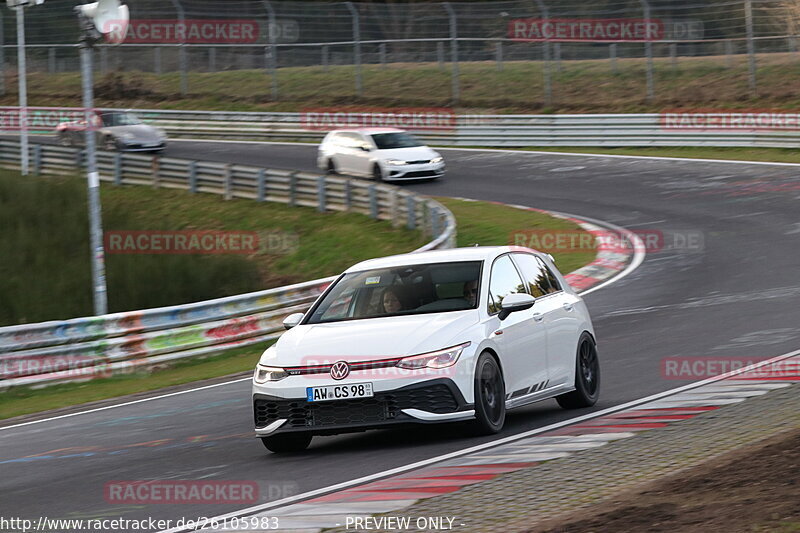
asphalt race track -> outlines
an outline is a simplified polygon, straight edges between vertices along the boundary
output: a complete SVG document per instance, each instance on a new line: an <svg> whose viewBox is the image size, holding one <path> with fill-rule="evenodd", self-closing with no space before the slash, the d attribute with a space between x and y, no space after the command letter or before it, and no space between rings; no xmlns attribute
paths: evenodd
<svg viewBox="0 0 800 533"><path fill-rule="evenodd" d="M800 342L800 167L522 153L444 150L449 174L439 182L404 185L428 195L455 196L527 205L604 220L634 230L698 232L704 237L701 251L655 251L627 278L586 296L597 329L603 380L599 410L687 383L662 377L662 359L671 357L768 358L796 349ZM460 426L426 426L418 431L382 431L316 438L307 452L294 455L270 455L253 436L248 380L140 403L0 431L0 515L24 517L105 518L190 518L214 516L249 506L245 504L185 505L127 505L104 500L104 485L111 480L258 480L263 502L357 478L491 440L466 436ZM175 141L168 149L169 156L315 171L315 147L302 145L264 145ZM503 437L589 412L563 412L553 400L510 413Z"/></svg>

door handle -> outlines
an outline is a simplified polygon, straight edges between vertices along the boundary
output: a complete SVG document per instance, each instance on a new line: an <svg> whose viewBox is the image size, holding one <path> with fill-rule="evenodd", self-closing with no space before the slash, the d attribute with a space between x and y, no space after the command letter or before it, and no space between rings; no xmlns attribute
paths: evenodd
<svg viewBox="0 0 800 533"><path fill-rule="evenodd" d="M574 307L572 303L565 303L564 302L563 307L566 311L572 311Z"/></svg>
<svg viewBox="0 0 800 533"><path fill-rule="evenodd" d="M544 315L543 315L540 313L534 313L532 316L532 317L536 322L540 322L544 319Z"/></svg>

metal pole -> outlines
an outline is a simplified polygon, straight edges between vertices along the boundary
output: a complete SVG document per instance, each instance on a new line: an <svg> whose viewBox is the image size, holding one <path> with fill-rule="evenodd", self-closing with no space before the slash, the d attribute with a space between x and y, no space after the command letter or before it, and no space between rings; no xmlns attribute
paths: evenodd
<svg viewBox="0 0 800 533"><path fill-rule="evenodd" d="M27 124L27 94L26 71L26 56L25 33L24 10L24 6L17 6L16 11L17 34L18 70L19 102L20 109L19 114L20 135L21 143L21 171L23 175L28 175L29 169L28 127Z"/></svg>
<svg viewBox="0 0 800 533"><path fill-rule="evenodd" d="M346 2L345 4L350 12L352 19L352 27L354 46L354 56L356 92L357 96L362 96L363 92L362 66L361 55L360 20L359 14L352 2Z"/></svg>
<svg viewBox="0 0 800 533"><path fill-rule="evenodd" d="M379 46L379 56L380 64L384 70L387 66L387 50L386 43L380 43Z"/></svg>
<svg viewBox="0 0 800 533"><path fill-rule="evenodd" d="M0 67L2 70L0 73L0 95L5 96L6 94L6 87L5 83L6 71L5 48L4 27L4 17L1 11L0 13Z"/></svg>
<svg viewBox="0 0 800 533"><path fill-rule="evenodd" d="M182 96L186 96L188 92L187 63L186 51L185 44L182 39L179 45L179 58L180 80L180 90ZM179 23L185 27L185 12L179 0L170 0L176 10L178 15Z"/></svg>
<svg viewBox="0 0 800 533"><path fill-rule="evenodd" d="M563 71L561 57L561 43L554 43L554 56L556 67L557 72L561 73Z"/></svg>
<svg viewBox="0 0 800 533"><path fill-rule="evenodd" d="M99 190L99 176L96 163L96 133L93 126L96 116L93 109L93 90L92 53L91 48L85 43L81 43L81 57L83 97L86 125L86 156L88 187L90 230L90 246L92 262L92 277L94 300L94 315L103 315L107 313L107 293L105 273L101 210Z"/></svg>
<svg viewBox="0 0 800 533"><path fill-rule="evenodd" d="M725 41L726 65L727 68L733 68L733 43L730 39Z"/></svg>
<svg viewBox="0 0 800 533"><path fill-rule="evenodd" d="M757 70L754 45L752 5L752 0L744 0L745 19L747 42L747 49L749 64L749 86L753 97L757 96L756 68Z"/></svg>
<svg viewBox="0 0 800 533"><path fill-rule="evenodd" d="M268 37L270 45L269 72L270 70L271 86L272 100L277 100L279 96L279 88L277 74L277 47L276 45L278 29L274 10L269 0L263 0L263 4L268 14Z"/></svg>
<svg viewBox="0 0 800 533"><path fill-rule="evenodd" d="M437 45L437 59L438 65L440 70L444 70L444 43L438 40Z"/></svg>
<svg viewBox="0 0 800 533"><path fill-rule="evenodd" d="M550 44L549 37L547 37L543 43L543 58L544 96L544 102L546 106L550 106L552 103L552 81L550 57ZM549 19L549 15L547 7L544 4L542 0L535 0L538 6L545 24Z"/></svg>
<svg viewBox="0 0 800 533"><path fill-rule="evenodd" d="M611 69L614 74L616 74L620 71L618 70L617 57L617 43L613 43L609 45L609 53L611 65Z"/></svg>
<svg viewBox="0 0 800 533"><path fill-rule="evenodd" d="M677 43L671 43L669 47L671 60L671 64L673 71L677 70Z"/></svg>
<svg viewBox="0 0 800 533"><path fill-rule="evenodd" d="M647 0L640 0L643 9L644 19L648 29L646 31L645 51L647 59L646 83L647 87L647 100L650 101L654 100L654 86L653 65L652 40L649 36L649 26L651 17L650 6Z"/></svg>
<svg viewBox="0 0 800 533"><path fill-rule="evenodd" d="M495 46L496 60L496 65L498 72L503 70L503 41L498 41Z"/></svg>
<svg viewBox="0 0 800 533"><path fill-rule="evenodd" d="M444 2L443 4L448 13L450 30L451 54L452 70L451 74L452 82L452 100L454 104L458 103L460 99L460 76L458 54L458 38L457 17L455 11L449 2Z"/></svg>

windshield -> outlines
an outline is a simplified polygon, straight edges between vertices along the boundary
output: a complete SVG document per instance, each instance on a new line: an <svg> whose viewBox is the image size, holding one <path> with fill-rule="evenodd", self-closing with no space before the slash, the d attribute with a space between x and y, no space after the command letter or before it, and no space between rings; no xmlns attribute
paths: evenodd
<svg viewBox="0 0 800 533"><path fill-rule="evenodd" d="M409 134L404 132L396 132L392 133L373 134L372 137L378 149L382 150L387 149L405 148L423 146L416 138Z"/></svg>
<svg viewBox="0 0 800 533"><path fill-rule="evenodd" d="M103 125L107 127L120 126L124 126L141 124L141 121L134 114L118 112L120 113L105 113L101 114Z"/></svg>
<svg viewBox="0 0 800 533"><path fill-rule="evenodd" d="M410 265L345 274L314 309L306 324L312 324L391 316L458 311L477 308L477 301L482 261Z"/></svg>

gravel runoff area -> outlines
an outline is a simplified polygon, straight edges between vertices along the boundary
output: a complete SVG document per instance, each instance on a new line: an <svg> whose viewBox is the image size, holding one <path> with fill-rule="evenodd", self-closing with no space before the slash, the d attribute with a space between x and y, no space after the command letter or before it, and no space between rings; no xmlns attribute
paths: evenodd
<svg viewBox="0 0 800 533"><path fill-rule="evenodd" d="M599 419L535 436L437 465L439 469L503 463L526 466L444 494L409 501L404 507L373 514L372 518L410 519L412 526L419 517L452 517L454 531L485 532L699 531L800 531L800 481L797 445L800 435L800 355L782 361L781 376L736 376L663 398ZM312 502L287 507L281 527L305 529L299 508ZM395 484L425 477L411 472L389 480ZM311 530L344 531L363 530L341 521L339 527ZM348 498L339 497L342 512L359 504L348 503ZM317 503L319 510L335 503L328 498L329 503ZM375 520L368 530L381 530ZM595 440L592 446L580 445Z"/></svg>

